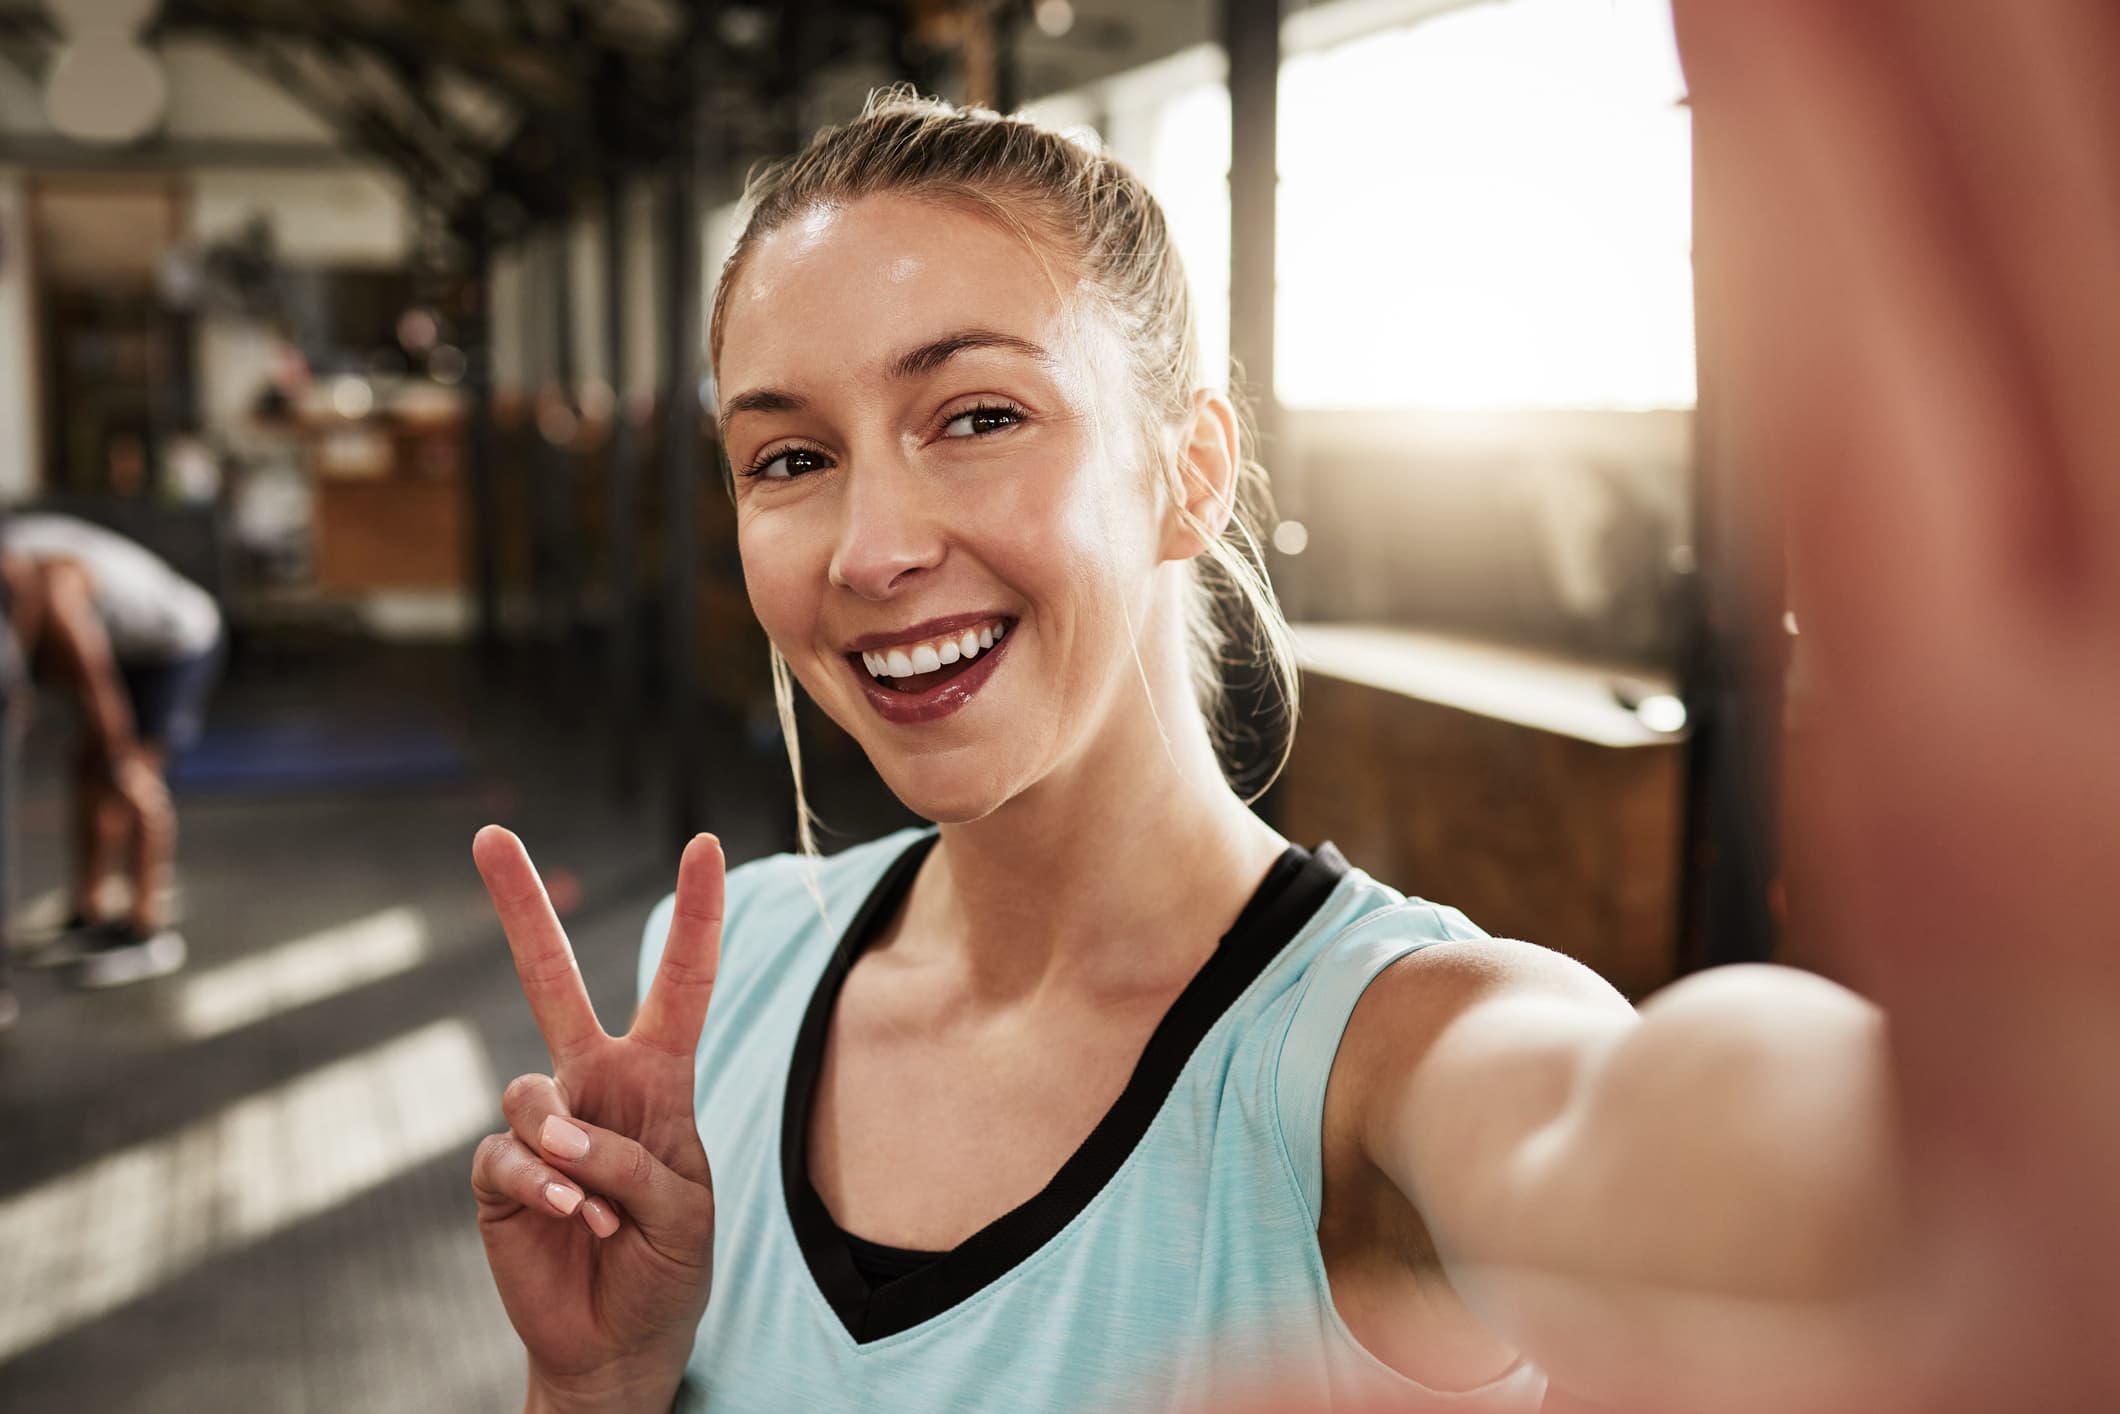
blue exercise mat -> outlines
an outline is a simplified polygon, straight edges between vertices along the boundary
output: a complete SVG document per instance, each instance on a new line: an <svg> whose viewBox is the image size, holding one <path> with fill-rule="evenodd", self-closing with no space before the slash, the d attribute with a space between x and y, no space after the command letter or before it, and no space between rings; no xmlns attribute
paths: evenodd
<svg viewBox="0 0 2120 1414"><path fill-rule="evenodd" d="M453 732L428 721L351 722L327 720L281 719L263 723L210 723L196 744L174 762L168 775L174 790L208 792L352 790L443 784L463 779L470 773L470 759Z"/></svg>

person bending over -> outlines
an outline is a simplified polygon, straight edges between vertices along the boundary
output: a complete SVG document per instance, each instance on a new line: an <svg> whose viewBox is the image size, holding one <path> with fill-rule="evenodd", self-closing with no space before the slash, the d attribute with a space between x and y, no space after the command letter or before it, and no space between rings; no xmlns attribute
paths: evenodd
<svg viewBox="0 0 2120 1414"><path fill-rule="evenodd" d="M210 595L132 540L72 517L42 513L11 516L0 532L0 564L10 585L14 631L35 676L74 698L81 726L72 757L74 865L71 918L53 957L66 961L68 980L88 987L119 985L170 972L183 965L187 945L165 916L177 821L164 776L169 758L195 740L222 654L222 619ZM121 917L103 916L104 884L120 864L131 887L129 910Z"/></svg>

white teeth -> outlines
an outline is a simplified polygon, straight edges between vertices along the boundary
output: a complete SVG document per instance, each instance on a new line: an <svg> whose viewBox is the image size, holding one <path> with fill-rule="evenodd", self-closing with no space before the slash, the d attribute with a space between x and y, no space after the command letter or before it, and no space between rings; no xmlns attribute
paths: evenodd
<svg viewBox="0 0 2120 1414"><path fill-rule="evenodd" d="M943 666L969 660L990 649L1005 635L1007 624L995 621L979 628L966 629L957 635L878 651L862 650L859 656L869 673L876 678L902 678L936 672Z"/></svg>

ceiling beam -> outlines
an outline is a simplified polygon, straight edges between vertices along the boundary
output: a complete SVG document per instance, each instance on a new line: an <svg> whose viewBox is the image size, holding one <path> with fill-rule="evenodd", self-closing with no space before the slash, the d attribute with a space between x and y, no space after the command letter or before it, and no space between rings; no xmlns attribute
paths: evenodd
<svg viewBox="0 0 2120 1414"><path fill-rule="evenodd" d="M38 169L170 171L225 168L306 170L363 167L373 161L338 145L316 142L206 138L194 139L152 138L120 147L78 142L62 137L43 135L0 135L0 160Z"/></svg>
<svg viewBox="0 0 2120 1414"><path fill-rule="evenodd" d="M467 21L452 6L403 0L391 0L386 21L323 3L282 4L274 0L168 0L159 25L163 30L204 29L239 38L271 36L322 42L339 41L359 44L413 61L445 64L484 79L522 104L579 110L587 101L586 85L567 62L517 40L514 35Z"/></svg>

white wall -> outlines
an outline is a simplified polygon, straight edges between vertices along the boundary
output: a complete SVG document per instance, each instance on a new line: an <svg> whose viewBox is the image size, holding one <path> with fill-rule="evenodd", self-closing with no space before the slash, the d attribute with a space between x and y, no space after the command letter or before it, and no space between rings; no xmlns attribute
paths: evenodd
<svg viewBox="0 0 2120 1414"><path fill-rule="evenodd" d="M208 430L238 446L247 446L255 440L250 427L250 412L260 391L272 375L276 341L265 327L250 322L216 315L201 319L196 340L201 416Z"/></svg>
<svg viewBox="0 0 2120 1414"><path fill-rule="evenodd" d="M34 293L30 281L27 200L24 180L19 172L0 172L0 504L25 496L39 479L37 465L39 441L34 331Z"/></svg>
<svg viewBox="0 0 2120 1414"><path fill-rule="evenodd" d="M529 361L526 340L530 331L525 299L530 268L527 247L517 243L495 253L490 272L491 313L489 333L492 350L492 379L495 390L522 390L535 368Z"/></svg>
<svg viewBox="0 0 2120 1414"><path fill-rule="evenodd" d="M567 233L567 257L569 261L572 320L573 365L578 388L584 388L594 381L609 383L604 331L604 224L600 203L586 204L574 216Z"/></svg>
<svg viewBox="0 0 2120 1414"><path fill-rule="evenodd" d="M45 113L41 89L11 64L0 62L0 131L14 137L35 136L49 136L53 130Z"/></svg>
<svg viewBox="0 0 2120 1414"><path fill-rule="evenodd" d="M37 463L40 445L36 391L33 290L31 280L26 178L17 170L0 171L0 503L24 496L41 476ZM0 132L14 137L49 133L40 91L10 64L0 63Z"/></svg>
<svg viewBox="0 0 2120 1414"><path fill-rule="evenodd" d="M629 184L624 201L624 214L625 386L621 391L628 396L651 396L662 382L659 324L660 294L665 282L658 266L657 222L661 204L655 185L639 178Z"/></svg>
<svg viewBox="0 0 2120 1414"><path fill-rule="evenodd" d="M162 44L159 51L170 91L162 131L167 138L183 140L206 139L265 140L277 142L331 144L335 138L329 126L271 82L226 55L214 42L199 39L177 39Z"/></svg>
<svg viewBox="0 0 2120 1414"><path fill-rule="evenodd" d="M274 169L217 169L197 171L191 178L190 240L204 242L232 237L257 215L271 224L279 260L286 265L396 266L405 260L410 243L410 216L400 186L386 174L349 167L318 171ZM208 313L199 322L196 343L201 411L207 427L234 444L246 442L249 408L270 373L276 339L264 325L224 314Z"/></svg>
<svg viewBox="0 0 2120 1414"><path fill-rule="evenodd" d="M1300 556L1270 555L1269 565L1291 615L1312 620L1408 623L1643 665L1669 666L1678 648L1676 559L1691 542L1694 415L1689 410L1339 411L1288 409L1281 418L1281 441L1267 451L1278 510L1309 527L1309 546Z"/></svg>
<svg viewBox="0 0 2120 1414"><path fill-rule="evenodd" d="M662 380L661 329L667 281L661 248L662 196L653 180L637 179L627 183L622 200L622 267L624 395L656 393ZM543 229L496 253L493 271L493 327L495 386L518 389L546 374L550 366L550 315L544 301L550 287L551 229ZM604 225L600 202L573 220L565 236L567 258L572 262L575 361L579 379L608 378L602 322ZM709 302L733 229L734 206L722 206L701 213L702 301ZM707 311L703 306L697 346L704 361Z"/></svg>
<svg viewBox="0 0 2120 1414"><path fill-rule="evenodd" d="M405 194L394 178L381 170L348 167L314 171L275 169L210 169L193 174L192 236L210 241L235 235L255 213L270 220L281 260L286 264L395 266L405 261L411 242L411 218Z"/></svg>

